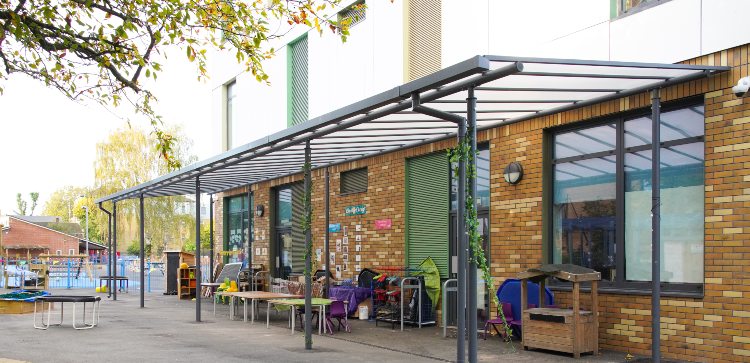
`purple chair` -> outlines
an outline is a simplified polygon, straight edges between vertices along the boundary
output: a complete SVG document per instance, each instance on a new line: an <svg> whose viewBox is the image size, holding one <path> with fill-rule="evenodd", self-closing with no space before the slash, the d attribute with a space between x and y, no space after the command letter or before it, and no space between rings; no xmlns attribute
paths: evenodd
<svg viewBox="0 0 750 363"><path fill-rule="evenodd" d="M344 302L339 300L334 300L329 307L328 311L326 311L325 323L332 335L333 333L333 319L338 319L338 329L340 332L342 325L343 325L346 332L351 332L351 328L347 320L347 313Z"/></svg>
<svg viewBox="0 0 750 363"><path fill-rule="evenodd" d="M485 324L484 329L484 339L487 340L487 333L490 326L496 331L498 335L506 339L510 338L507 335L503 320L498 310L496 318L488 320ZM516 321L513 316L512 307L510 303L505 302L501 302L502 312L508 325L512 327ZM497 329L498 324L502 329L502 333Z"/></svg>

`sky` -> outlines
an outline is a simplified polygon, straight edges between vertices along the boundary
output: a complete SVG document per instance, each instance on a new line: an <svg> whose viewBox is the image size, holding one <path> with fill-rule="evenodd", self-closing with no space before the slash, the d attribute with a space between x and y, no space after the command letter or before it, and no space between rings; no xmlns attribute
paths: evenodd
<svg viewBox="0 0 750 363"><path fill-rule="evenodd" d="M96 144L105 140L112 131L127 127L126 120L116 114L131 115L126 106L113 110L108 110L92 101L80 103L69 100L58 91L28 77L15 75L3 84L4 92L0 97L0 215L16 214L16 194L21 192L26 200L30 201L29 192L39 192L40 196L35 215L40 215L47 200L54 191L68 185L79 186L92 186L94 182L94 163L96 155ZM192 152L201 160L212 155L211 95L210 82L198 82L193 66L182 56L168 57L169 64L159 76L158 82L152 89L159 99L158 110L167 123L182 125L186 135L193 140ZM150 130L147 120L134 118L131 124Z"/></svg>

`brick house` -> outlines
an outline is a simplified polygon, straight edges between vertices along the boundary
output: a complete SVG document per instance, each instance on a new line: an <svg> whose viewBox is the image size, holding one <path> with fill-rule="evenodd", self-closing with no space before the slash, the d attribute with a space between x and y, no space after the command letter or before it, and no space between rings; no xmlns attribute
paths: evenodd
<svg viewBox="0 0 750 363"><path fill-rule="evenodd" d="M78 237L63 233L38 224L33 223L13 216L8 216L8 225L3 228L2 246L9 258L26 258L28 254L33 258L39 256L40 254L73 255L79 254L85 251L85 240ZM90 251L100 250L106 247L90 241L89 246Z"/></svg>
<svg viewBox="0 0 750 363"><path fill-rule="evenodd" d="M642 203L650 189L650 179L639 171L645 148L637 133L645 131L637 125L651 113L648 92L479 132L478 141L487 158L486 231L489 241L489 259L496 286L526 269L544 263L577 263L600 270L605 281L600 289L600 343L602 348L649 355L651 333L649 271L646 256L650 256L650 241L641 237L650 229L649 211ZM661 325L662 351L667 358L708 362L737 362L750 360L750 296L748 258L750 171L750 98L736 98L730 88L749 73L750 46L743 45L682 62L688 64L729 66L732 70L718 76L662 89L663 117L677 122L681 127L665 149L662 183L664 203L663 232L665 262ZM444 154L456 141L443 140L330 167L330 221L348 227L351 238L357 225L361 226L362 244L359 263L350 258L340 278L355 278L354 264L374 268L409 264L409 207L409 164L421 157ZM279 250L299 247L282 242L296 233L282 225L296 219L283 216L287 202L296 210L295 186L303 180L299 173L222 193L215 205L217 246L230 247L230 233L238 234L252 224L254 262L279 269ZM313 250L323 249L324 217L324 171L319 169L312 172ZM620 157L612 166L611 180L582 176L584 170L599 176L602 165L586 163L602 157L594 152L610 149ZM342 193L342 175L365 168L365 190ZM523 165L524 179L515 186L503 181L502 168L515 160ZM612 142L609 147L586 143L587 134L605 130ZM569 286L552 285L558 303L566 306L570 298ZM346 215L346 206L366 205L366 215ZM391 219L391 229L375 230L375 220ZM331 252L343 233L331 233ZM242 223L230 221L226 213L239 213ZM606 227L606 222L626 220L620 227ZM445 179L449 178L448 158L443 158ZM625 246L617 247L614 241L627 235ZM260 204L267 213L251 217ZM582 147L565 149L566 140ZM246 199L236 208L229 206L240 198ZM292 272L299 272L298 260L292 263ZM439 254L447 252L445 245L434 249ZM451 213L445 208L442 221L447 221ZM335 265L343 265L339 251Z"/></svg>

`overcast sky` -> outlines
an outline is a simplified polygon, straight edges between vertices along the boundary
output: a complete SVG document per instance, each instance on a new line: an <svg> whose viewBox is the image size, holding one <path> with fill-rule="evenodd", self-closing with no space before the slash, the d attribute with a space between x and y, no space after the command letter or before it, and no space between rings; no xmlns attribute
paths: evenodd
<svg viewBox="0 0 750 363"><path fill-rule="evenodd" d="M128 126L124 120L89 100L87 105L71 101L55 90L24 76L14 76L3 84L5 90L0 99L0 185L0 214L14 214L16 207L16 194L21 192L28 201L30 192L40 192L39 204L34 214L39 215L52 192L67 185L90 186L95 182L93 166L96 155L96 144L105 140L112 131ZM194 145L192 150L201 160L213 155L212 149L210 112L211 102L209 83L198 82L192 67L183 57L175 56L168 59L169 64L164 73L159 76L158 87L154 88L160 100L158 107L166 122L182 125L186 134L193 139ZM149 125L141 118L132 123L148 129ZM115 112L124 114L128 111L124 109Z"/></svg>

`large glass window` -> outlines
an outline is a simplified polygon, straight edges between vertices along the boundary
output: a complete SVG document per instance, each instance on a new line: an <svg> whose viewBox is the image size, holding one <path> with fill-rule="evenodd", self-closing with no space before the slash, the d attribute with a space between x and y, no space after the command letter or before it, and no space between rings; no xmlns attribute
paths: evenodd
<svg viewBox="0 0 750 363"><path fill-rule="evenodd" d="M228 262L244 262L248 253L250 237L250 231L252 228L252 220L249 213L249 207L250 203L247 194L241 196L231 197L226 199L227 208L226 206L225 249Z"/></svg>
<svg viewBox="0 0 750 363"><path fill-rule="evenodd" d="M305 237L302 230L303 204L303 198L304 190L302 182L280 187L275 190L276 197L275 202L275 217L274 252L276 256L275 276L286 279L292 274L299 274L304 271Z"/></svg>
<svg viewBox="0 0 750 363"><path fill-rule="evenodd" d="M562 131L554 135L552 162L553 175L552 232L551 260L555 263L571 263L592 268L602 273L602 279L624 287L629 283L651 281L651 137L650 113L641 117L616 119L604 124L582 129ZM662 111L660 124L661 142L661 277L664 282L682 284L701 284L703 280L704 212L704 106L698 105Z"/></svg>
<svg viewBox="0 0 750 363"><path fill-rule="evenodd" d="M477 173L477 194L476 199L477 208L480 209L489 208L490 202L490 158L489 145L485 144L482 144L477 146L478 152L476 161ZM458 189L457 180L454 174L454 167L452 164L451 169L451 191L450 196L451 210L455 211L457 208L457 191Z"/></svg>

